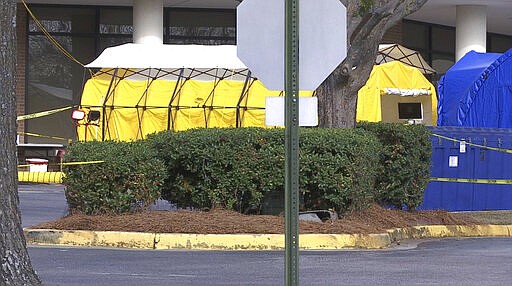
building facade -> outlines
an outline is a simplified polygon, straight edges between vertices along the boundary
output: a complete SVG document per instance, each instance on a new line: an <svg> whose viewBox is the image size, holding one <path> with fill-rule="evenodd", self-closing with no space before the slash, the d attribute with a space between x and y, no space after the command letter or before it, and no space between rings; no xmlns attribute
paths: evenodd
<svg viewBox="0 0 512 286"><path fill-rule="evenodd" d="M241 1L229 0L190 0L186 1L166 0L119 0L97 1L71 0L60 1L46 0L27 1L28 9L21 2L18 6L18 84L17 88L18 114L27 114L79 104L83 84L89 75L82 65L89 63L107 47L130 42L156 42L172 44L236 44L236 6ZM487 0L483 1L461 0L430 0L423 9L412 15L388 31L382 43L398 43L421 52L425 59L441 74L449 68L466 48L492 52L503 52L512 47L512 24L508 25L509 18L496 12L512 8L512 3L503 8L501 1ZM74 127L68 111L19 122L20 142L41 143L67 143L66 139L74 139ZM56 40L65 51L59 49L51 42ZM474 27L468 30L463 27Z"/></svg>

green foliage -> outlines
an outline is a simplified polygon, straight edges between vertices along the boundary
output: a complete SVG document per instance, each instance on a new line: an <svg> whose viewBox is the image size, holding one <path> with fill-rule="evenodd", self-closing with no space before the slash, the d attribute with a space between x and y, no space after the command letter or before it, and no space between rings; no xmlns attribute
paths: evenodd
<svg viewBox="0 0 512 286"><path fill-rule="evenodd" d="M425 189L429 181L430 176L431 152L430 132L424 125L411 125L384 123L360 123L359 127L374 133L377 138L382 142L383 148L381 155L382 172L378 177L376 186L378 202L384 205L393 206L399 208L407 207L409 209L413 209L420 205L422 201Z"/></svg>
<svg viewBox="0 0 512 286"><path fill-rule="evenodd" d="M304 195L305 209L324 209L333 208L340 212L364 208L371 204L374 200L374 186L379 167L379 158L375 155L381 149L380 142L371 134L362 130L346 129L306 129L301 131L300 146L300 187Z"/></svg>
<svg viewBox="0 0 512 286"><path fill-rule="evenodd" d="M163 132L150 136L148 139L167 166L169 175L164 187L163 197L183 207L207 208L218 206L241 211L260 208L265 195L273 192L284 193L284 129L276 129L243 128L244 129L198 129L175 133ZM334 208L342 211L362 207L370 203L373 197L372 193L378 160L374 155L380 148L378 141L372 136L360 130L322 129L302 129L301 133L300 146L300 190L304 200L304 207L308 209L319 208Z"/></svg>
<svg viewBox="0 0 512 286"><path fill-rule="evenodd" d="M165 167L144 141L132 142L131 143L107 141L108 142L93 142L77 143L69 147L65 158L65 162L79 162L103 160L104 163L95 164L73 165L65 167L64 171L66 175L62 181L66 186L66 198L71 211L78 211L88 214L113 213L121 213L143 209L152 204L160 197L161 184L165 179Z"/></svg>
<svg viewBox="0 0 512 286"><path fill-rule="evenodd" d="M281 202L284 197L284 172L285 158L284 129L245 128L233 129L196 129L180 132L163 132L151 135L147 140L132 143L114 142L91 142L75 144L69 148L66 161L81 161L102 160L106 163L72 166L65 167L66 195L70 208L89 214L104 213L120 213L140 209L152 204L160 196L182 207L206 208L219 207L245 212L249 211L259 213L272 197ZM364 208L374 202L389 206L415 208L422 202L424 188L428 184L431 148L428 130L423 126L413 126L400 124L362 123L355 129L331 129L309 128L300 130L299 151L299 188L302 208L306 210L334 208L338 213ZM282 202L279 206L282 211Z"/></svg>
<svg viewBox="0 0 512 286"><path fill-rule="evenodd" d="M284 141L278 132L254 128L243 128L239 129L196 129L180 132L162 132L148 137L159 157L163 159L167 167L169 177L164 186L163 197L183 207L209 208L218 206L230 209L244 210L252 206L258 205L262 198L263 193L278 189L282 186L284 178L282 167L284 163Z"/></svg>

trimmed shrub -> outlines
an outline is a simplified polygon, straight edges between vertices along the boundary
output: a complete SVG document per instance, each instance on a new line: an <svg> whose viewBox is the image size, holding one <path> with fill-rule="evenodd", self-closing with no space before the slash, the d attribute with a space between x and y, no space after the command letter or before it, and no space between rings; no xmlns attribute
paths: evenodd
<svg viewBox="0 0 512 286"><path fill-rule="evenodd" d="M77 143L70 146L65 157L65 162L77 162L103 160L105 163L66 166L64 170L65 174L63 182L66 186L66 198L71 211L78 211L88 214L113 213L121 213L143 209L152 204L160 197L161 186L166 177L166 171L162 161L158 159L156 155L144 141L132 142L119 142L108 141L104 142L91 142Z"/></svg>
<svg viewBox="0 0 512 286"><path fill-rule="evenodd" d="M242 128L238 129L195 129L179 132L162 132L148 137L159 157L163 159L167 167L168 179L164 186L162 197L182 207L209 208L217 206L242 211L260 204L264 192L281 188L285 177L282 172L284 163L284 142L277 132L254 128Z"/></svg>
<svg viewBox="0 0 512 286"><path fill-rule="evenodd" d="M208 208L217 206L242 211L252 210L259 213L264 196L271 193L284 194L284 129L242 128L240 129L196 129L176 133L170 132L163 132L149 136L148 140L167 166L168 179L165 183L162 195L166 199L171 201L181 207ZM371 134L361 130L321 129L301 129L300 146L300 191L303 198L303 207L307 209L324 208L334 208L339 211L343 211L361 207L370 204L373 198L373 188L379 160L374 156L380 148L380 144Z"/></svg>
<svg viewBox="0 0 512 286"><path fill-rule="evenodd" d="M304 195L305 209L334 209L340 213L368 207L375 199L374 185L380 169L378 153L382 147L376 138L371 134L362 130L348 129L305 129L301 130L300 147L300 187Z"/></svg>
<svg viewBox="0 0 512 286"><path fill-rule="evenodd" d="M94 142L78 143L69 147L65 158L66 162L105 160L100 164L65 166L66 197L71 211L80 211L88 214L111 213L121 213L145 208L161 196L181 207L206 208L219 207L258 214L273 198L276 206L274 213L282 212L284 199L284 167L285 157L283 129L246 128L233 129L196 129L179 132L163 132L151 135L147 140L128 143L124 142ZM324 209L334 209L339 213L364 208L376 201L387 206L414 208L421 203L424 190L429 180L431 147L429 132L424 126L380 123L361 123L357 129L332 129L304 128L300 129L299 152L299 190L301 198L301 208L305 210Z"/></svg>
<svg viewBox="0 0 512 286"><path fill-rule="evenodd" d="M369 123L365 122L358 125L358 126L373 133L381 142L383 146L381 157L382 172L378 177L376 186L377 196L377 201L384 206L392 206L400 209L404 208L413 209L420 205L423 199L425 189L429 181L430 177L431 154L432 150L430 136L430 132L424 125L407 125L395 123Z"/></svg>

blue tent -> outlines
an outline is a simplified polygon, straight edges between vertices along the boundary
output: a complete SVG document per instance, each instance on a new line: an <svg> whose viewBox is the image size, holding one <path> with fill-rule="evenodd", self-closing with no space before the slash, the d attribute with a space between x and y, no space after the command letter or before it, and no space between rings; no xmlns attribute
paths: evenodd
<svg viewBox="0 0 512 286"><path fill-rule="evenodd" d="M504 128L512 128L512 48L503 54L491 53L479 53L472 51L468 53L449 69L445 75L440 79L438 87L438 126L458 126Z"/></svg>

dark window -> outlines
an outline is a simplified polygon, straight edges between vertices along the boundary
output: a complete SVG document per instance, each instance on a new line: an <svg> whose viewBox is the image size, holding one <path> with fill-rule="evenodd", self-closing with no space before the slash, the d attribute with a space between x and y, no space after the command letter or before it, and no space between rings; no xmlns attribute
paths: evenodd
<svg viewBox="0 0 512 286"><path fill-rule="evenodd" d="M72 106L79 103L84 75L84 68L68 58L62 53L43 35L29 35L28 42L28 62L27 93L25 110L27 114L64 107ZM26 132L69 139L74 139L74 127L67 112L61 112L53 115L32 119L26 121ZM94 38L90 37L70 36L53 36L61 45L79 61L88 62L94 58ZM26 142L35 143L66 143L49 138L37 137L28 137Z"/></svg>
<svg viewBox="0 0 512 286"><path fill-rule="evenodd" d="M29 14L27 42L28 46L25 107L25 114L75 105L80 102L85 71L84 67L75 61L86 64L92 61L98 54L98 46L100 32L98 26L98 16L103 8L91 6L79 6L31 5L30 8L37 20L32 19ZM25 121L26 132L55 138L27 136L24 142L37 143L66 143L66 139L74 139L75 135L74 126L70 118L69 112L67 111ZM50 36L45 35L36 22L39 21ZM55 46L52 41L58 42L62 47ZM72 57L68 57L65 53L69 53ZM65 139L56 139L57 137Z"/></svg>
<svg viewBox="0 0 512 286"><path fill-rule="evenodd" d="M95 22L96 10L93 8L81 8L59 7L52 6L48 7L36 6L34 7L30 6L33 13L39 21L45 28L48 32L53 33L95 33ZM29 32L41 32L35 21L30 17L29 24Z"/></svg>
<svg viewBox="0 0 512 286"><path fill-rule="evenodd" d="M437 74L432 78L434 79L443 75L446 71L455 61L455 28L450 26L436 25L427 23L405 20L404 21L404 32L403 37L404 45L420 52L427 62L435 69Z"/></svg>
<svg viewBox="0 0 512 286"><path fill-rule="evenodd" d="M399 119L421 119L423 118L422 113L422 107L421 103L398 103L398 107Z"/></svg>
<svg viewBox="0 0 512 286"><path fill-rule="evenodd" d="M455 54L455 29L451 27L441 26L433 26L432 29L432 50L436 52L440 52L452 54Z"/></svg>
<svg viewBox="0 0 512 286"><path fill-rule="evenodd" d="M409 21L404 21L403 32L403 37L404 45L410 48L419 50L428 48L429 38L429 30L427 25L420 23Z"/></svg>
<svg viewBox="0 0 512 286"><path fill-rule="evenodd" d="M100 8L99 27L99 34L129 35L133 35L133 17L131 8Z"/></svg>
<svg viewBox="0 0 512 286"><path fill-rule="evenodd" d="M226 44L236 44L236 14L235 10L218 10L196 9L174 9L167 12L169 25L166 30L167 42L177 44L203 44L207 45Z"/></svg>
<svg viewBox="0 0 512 286"><path fill-rule="evenodd" d="M436 78L442 76L455 62L455 54L456 32L455 27L440 25L426 23L408 20L403 20L403 44L408 47L419 51L422 55L432 66L437 72ZM487 52L502 53L512 48L512 36L488 33L487 38Z"/></svg>
<svg viewBox="0 0 512 286"><path fill-rule="evenodd" d="M490 35L488 38L488 51L491 52L499 53L503 53L512 48L512 37L508 36L498 35Z"/></svg>

